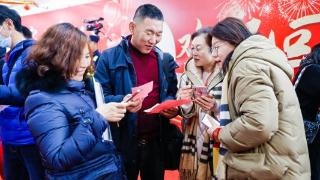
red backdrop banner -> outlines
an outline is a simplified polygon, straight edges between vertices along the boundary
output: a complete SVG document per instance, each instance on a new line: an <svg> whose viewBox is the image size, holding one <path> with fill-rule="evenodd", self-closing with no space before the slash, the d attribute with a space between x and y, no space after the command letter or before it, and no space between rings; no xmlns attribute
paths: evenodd
<svg viewBox="0 0 320 180"><path fill-rule="evenodd" d="M186 50L190 42L191 33L201 27L208 26L212 26L220 20L228 16L237 17L245 21L250 29L254 32L258 32L266 36L287 54L290 63L293 67L297 67L302 57L306 54L310 52L312 46L320 42L320 0L204 0L200 1L188 0L181 1L179 0L141 0L137 1L125 0L114 1L106 0L102 0L97 2L61 9L23 17L23 23L32 29L36 39L50 26L56 23L63 22L70 22L79 27L85 30L83 19L95 19L99 17L104 17L104 28L101 36L100 49L104 49L113 46L119 42L121 37L128 34L128 24L132 18L135 9L140 5L144 3L151 3L156 5L162 10L165 17L165 22L164 35L160 47L174 55L180 67L177 71L179 73L183 72L183 64L189 55Z"/></svg>

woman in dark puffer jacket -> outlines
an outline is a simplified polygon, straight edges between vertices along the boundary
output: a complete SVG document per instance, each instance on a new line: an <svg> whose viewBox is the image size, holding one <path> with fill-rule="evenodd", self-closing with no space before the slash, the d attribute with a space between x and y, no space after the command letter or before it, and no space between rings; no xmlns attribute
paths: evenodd
<svg viewBox="0 0 320 180"><path fill-rule="evenodd" d="M298 73L297 73L294 81L298 98L300 105L301 110L305 125L309 124L309 127L305 126L305 130L310 133L306 133L308 142L308 148L311 167L311 180L320 180L320 135L319 130L312 131L316 133L311 133L310 123L320 121L320 82L319 84L320 76L320 42L312 48L311 53L307 55L305 59L301 61ZM299 80L297 79L299 76Z"/></svg>
<svg viewBox="0 0 320 180"><path fill-rule="evenodd" d="M126 103L114 103L104 104L97 109L91 94L84 89L83 77L91 61L89 52L88 43L86 35L77 28L68 23L60 23L49 28L35 46L31 53L27 62L27 67L17 75L17 86L21 93L28 96L25 105L28 125L35 139L40 151L43 163L46 168L47 179L125 179L122 164L111 138L102 135L105 131L108 132L109 126L108 121L119 121L123 118L126 111Z"/></svg>

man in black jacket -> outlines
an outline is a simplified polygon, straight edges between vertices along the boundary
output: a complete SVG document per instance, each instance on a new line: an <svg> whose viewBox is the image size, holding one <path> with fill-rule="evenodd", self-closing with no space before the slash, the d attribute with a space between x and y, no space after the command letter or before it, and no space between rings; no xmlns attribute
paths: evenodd
<svg viewBox="0 0 320 180"><path fill-rule="evenodd" d="M171 118L177 115L177 109L173 108L154 115L148 115L143 111L159 103L171 99L175 99L175 95L177 90L177 80L175 72L177 65L171 55L164 58L164 53L155 45L161 41L164 19L161 10L155 6L150 4L143 4L136 11L133 20L129 25L130 35L122 40L119 45L113 48L105 50L101 55L96 70L95 77L101 84L103 88L106 102L117 102L129 100L132 87L139 86L151 81L153 81L153 89L145 99L141 98L134 98L127 107L128 112L123 120L117 125L111 125L113 139L118 149L123 157L128 178L133 180L137 179L139 172L142 180L147 179L160 180L164 178L164 162L163 149L161 141L161 124Z"/></svg>

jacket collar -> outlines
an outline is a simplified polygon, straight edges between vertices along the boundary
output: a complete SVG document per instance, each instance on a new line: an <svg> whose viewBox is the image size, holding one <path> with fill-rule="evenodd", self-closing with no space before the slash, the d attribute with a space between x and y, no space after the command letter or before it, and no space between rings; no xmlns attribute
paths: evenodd
<svg viewBox="0 0 320 180"><path fill-rule="evenodd" d="M257 62L261 61L270 63L271 64L283 70L287 75L289 79L291 79L293 74L293 70L291 66L289 64L286 55L273 44L270 40L263 36L259 35L252 35L246 39L242 42L235 48L230 61L229 64L228 70L229 74L229 80L231 77L231 73L238 63L239 63L243 60L253 60Z"/></svg>
<svg viewBox="0 0 320 180"><path fill-rule="evenodd" d="M18 52L23 50L35 44L35 41L31 39L26 39L28 40L24 40L16 44L12 49L13 50L10 50L8 54L9 54L8 60L9 64Z"/></svg>
<svg viewBox="0 0 320 180"><path fill-rule="evenodd" d="M195 85L198 86L203 86L205 85L201 78L202 71L200 67L195 66L194 60L193 59L189 59L186 64L185 67L185 73L190 81ZM218 71L216 69L213 71L217 71L212 75L208 81L209 82L208 87L208 89L210 89L215 86L222 81L224 76L222 70Z"/></svg>
<svg viewBox="0 0 320 180"><path fill-rule="evenodd" d="M85 86L84 82L83 81L69 80L66 85L66 88L71 91L79 91L84 90Z"/></svg>
<svg viewBox="0 0 320 180"><path fill-rule="evenodd" d="M35 40L31 39L27 39L25 40L24 40L16 44L9 53L12 54L10 53L14 53L16 52L24 49L30 46L35 44Z"/></svg>
<svg viewBox="0 0 320 180"><path fill-rule="evenodd" d="M120 57L119 61L118 61L116 66L118 67L119 66L123 66L125 64L125 60L128 63L132 64L132 62L129 52L129 41L132 35L129 35L125 37L122 37L122 40L119 45L123 50L126 55L127 58L125 59L121 59ZM159 49L156 45L154 48L154 50L158 58L158 60L162 60L163 58L163 53L160 48Z"/></svg>

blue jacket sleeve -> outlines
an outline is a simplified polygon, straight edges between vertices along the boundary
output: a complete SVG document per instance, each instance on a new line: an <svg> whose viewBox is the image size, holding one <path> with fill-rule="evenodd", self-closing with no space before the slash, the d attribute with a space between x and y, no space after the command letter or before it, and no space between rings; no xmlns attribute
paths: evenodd
<svg viewBox="0 0 320 180"><path fill-rule="evenodd" d="M106 53L108 52L104 52L99 58L97 67L96 68L95 76L94 76L96 79L101 85L103 89L105 100L106 103L111 102L120 102L123 100L124 96L122 95L114 95L113 90L111 84L112 84L110 75L109 70L109 64Z"/></svg>
<svg viewBox="0 0 320 180"><path fill-rule="evenodd" d="M167 93L166 100L176 99L176 94L178 89L177 86L177 76L175 71L178 66L174 59L170 54L166 53L164 53L164 58L168 58L168 68L166 77L168 84L168 88ZM166 68L165 66L164 68Z"/></svg>
<svg viewBox="0 0 320 180"><path fill-rule="evenodd" d="M35 107L32 109L27 109L28 126L36 140L37 145L44 160L46 165L47 166L53 169L60 170L64 170L79 164L83 160L85 155L90 152L97 142L97 139L93 132L93 127L96 122L93 120L92 124L89 124L84 121L80 121L76 124L69 124L67 116L60 105L54 102L38 103L34 102L41 98L28 99L28 98L26 102L26 107ZM75 128L71 133L70 126L75 126ZM44 102L45 98L42 98Z"/></svg>
<svg viewBox="0 0 320 180"><path fill-rule="evenodd" d="M16 85L8 85L10 86L4 85L0 85L0 104L2 105L6 105L23 106L24 104L25 98L22 96L21 96L19 92L15 86Z"/></svg>
<svg viewBox="0 0 320 180"><path fill-rule="evenodd" d="M23 106L25 101L25 97L22 96L18 90L15 85L15 83L9 83L9 85L0 85L0 104L5 105ZM15 63L14 68L15 66L17 72L14 72L14 70L11 71L10 78L15 80L17 73L18 72L23 68L24 64L25 61L29 53L29 49L31 48L26 48L19 57Z"/></svg>

